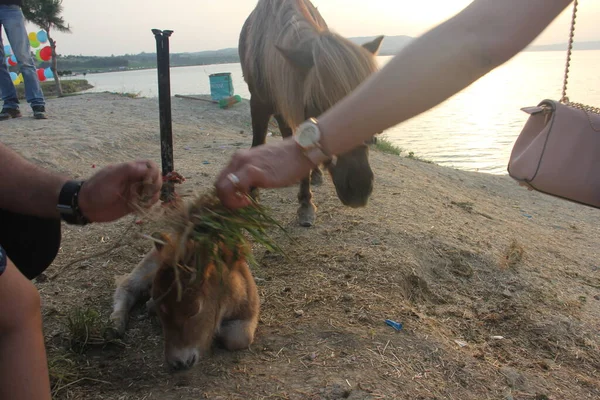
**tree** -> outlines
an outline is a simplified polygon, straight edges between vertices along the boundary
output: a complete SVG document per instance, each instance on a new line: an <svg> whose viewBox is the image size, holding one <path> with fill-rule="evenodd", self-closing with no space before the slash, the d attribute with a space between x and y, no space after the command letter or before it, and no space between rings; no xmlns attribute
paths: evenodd
<svg viewBox="0 0 600 400"><path fill-rule="evenodd" d="M57 96L62 97L63 95L62 89L57 71L57 60L58 56L56 50L56 42L51 36L51 30L67 33L71 33L70 26L66 23L61 15L63 10L62 0L25 0L22 9L24 15L27 20L35 24L45 31L48 37L50 43L52 59L51 60L51 68L55 81Z"/></svg>

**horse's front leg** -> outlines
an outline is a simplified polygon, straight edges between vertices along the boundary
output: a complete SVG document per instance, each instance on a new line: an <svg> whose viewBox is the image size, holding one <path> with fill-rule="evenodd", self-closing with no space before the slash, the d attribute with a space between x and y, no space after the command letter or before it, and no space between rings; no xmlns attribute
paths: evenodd
<svg viewBox="0 0 600 400"><path fill-rule="evenodd" d="M310 187L311 179L310 175L301 181L298 198L300 205L297 211L300 225L304 227L309 227L314 225L316 217L316 207L312 201L312 193ZM283 138L287 138L293 136L293 131L282 117L281 115L275 115L279 128ZM320 171L318 167L314 170Z"/></svg>
<svg viewBox="0 0 600 400"><path fill-rule="evenodd" d="M122 280L118 285L113 298L113 311L110 317L114 329L119 336L124 335L129 317L130 311L138 300L143 297L148 297L156 271L160 265L160 263L157 252L153 249L151 252L147 253L143 260L135 267L133 271Z"/></svg>
<svg viewBox="0 0 600 400"><path fill-rule="evenodd" d="M310 227L314 225L316 217L316 212L317 208L312 201L312 192L310 186L310 176L308 176L301 181L299 190L298 194L298 198L300 205L297 212L300 226L306 227Z"/></svg>
<svg viewBox="0 0 600 400"><path fill-rule="evenodd" d="M257 99L257 97L252 95L250 102L253 136L252 147L261 145L265 143L267 134L269 121L273 113L271 107Z"/></svg>
<svg viewBox="0 0 600 400"><path fill-rule="evenodd" d="M252 124L253 139L251 147L255 147L260 145L265 144L269 121L273 113L272 107L264 103L257 99L257 96L251 95L250 103ZM259 200L259 193L257 188L251 188L250 194L255 200Z"/></svg>

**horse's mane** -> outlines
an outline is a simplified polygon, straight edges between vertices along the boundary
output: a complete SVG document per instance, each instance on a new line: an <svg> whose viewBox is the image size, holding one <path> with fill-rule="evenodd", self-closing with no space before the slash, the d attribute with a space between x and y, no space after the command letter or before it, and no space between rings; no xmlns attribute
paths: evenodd
<svg viewBox="0 0 600 400"><path fill-rule="evenodd" d="M253 96L257 95L265 101L270 99L275 107L274 112L282 115L293 130L305 119L306 109L308 105L322 112L341 99L351 91L376 69L374 57L365 49L330 31L326 23L318 11L309 0L260 0L246 23L243 47L242 62L245 67L244 76L254 88ZM307 71L298 70L286 60L277 47L288 49L301 49L313 55L314 66Z"/></svg>

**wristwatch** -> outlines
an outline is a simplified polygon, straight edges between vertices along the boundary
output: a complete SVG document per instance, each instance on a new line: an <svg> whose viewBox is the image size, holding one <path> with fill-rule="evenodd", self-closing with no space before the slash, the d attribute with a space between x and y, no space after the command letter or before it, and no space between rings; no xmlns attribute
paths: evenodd
<svg viewBox="0 0 600 400"><path fill-rule="evenodd" d="M322 147L320 144L321 137L322 137L318 122L315 118L310 118L298 127L294 136L294 139L308 159L316 166L332 158Z"/></svg>
<svg viewBox="0 0 600 400"><path fill-rule="evenodd" d="M69 224L76 225L85 225L90 222L82 213L79 207L78 200L80 191L85 181L78 181L72 180L66 182L62 188L59 195L57 209L59 212L62 220Z"/></svg>

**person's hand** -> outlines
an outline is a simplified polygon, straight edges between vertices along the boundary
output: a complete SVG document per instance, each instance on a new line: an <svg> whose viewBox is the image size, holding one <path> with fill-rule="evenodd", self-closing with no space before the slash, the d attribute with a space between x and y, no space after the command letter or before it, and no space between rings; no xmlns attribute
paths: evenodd
<svg viewBox="0 0 600 400"><path fill-rule="evenodd" d="M137 161L108 166L104 168L87 180L84 184L79 195L79 206L83 215L92 222L108 222L116 220L139 208L148 208L158 201L162 184L162 178L158 167L153 161Z"/></svg>
<svg viewBox="0 0 600 400"><path fill-rule="evenodd" d="M297 182L308 175L314 166L311 162L302 152L293 139L289 138L280 142L265 144L250 149L237 151L232 157L228 166L222 170L215 183L217 195L225 206L234 209L249 205L250 201L247 196L251 188L277 188L284 187Z"/></svg>

